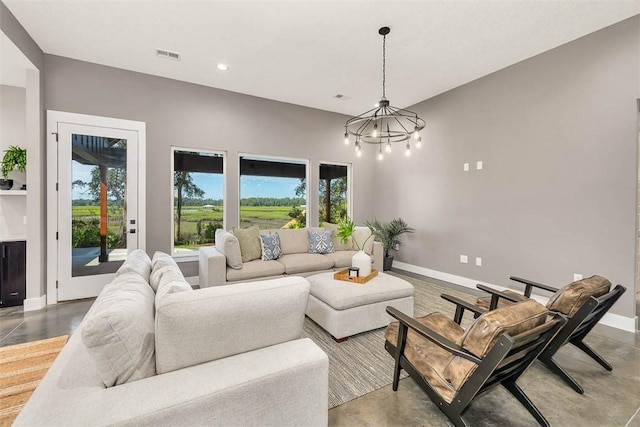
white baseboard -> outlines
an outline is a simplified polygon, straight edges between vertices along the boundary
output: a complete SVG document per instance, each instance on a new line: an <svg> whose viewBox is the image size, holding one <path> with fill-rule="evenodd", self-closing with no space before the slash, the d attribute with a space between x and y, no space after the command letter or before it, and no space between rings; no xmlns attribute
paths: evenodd
<svg viewBox="0 0 640 427"><path fill-rule="evenodd" d="M28 298L23 301L23 310L26 311L32 311L41 309L45 307L47 303L46 294L36 298Z"/></svg>
<svg viewBox="0 0 640 427"><path fill-rule="evenodd" d="M477 284L481 284L493 287L499 290L505 290L505 287L468 278L434 270L394 260L393 267L410 272L430 277L458 285L468 288L475 289ZM638 316L628 317L610 313L606 313L599 323L608 326L630 332L635 333L637 329ZM549 299L534 294L533 298L542 304L546 304Z"/></svg>

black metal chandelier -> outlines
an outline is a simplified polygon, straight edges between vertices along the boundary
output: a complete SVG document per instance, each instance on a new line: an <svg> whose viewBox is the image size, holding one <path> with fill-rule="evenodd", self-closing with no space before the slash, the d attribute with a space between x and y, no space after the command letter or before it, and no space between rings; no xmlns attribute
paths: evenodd
<svg viewBox="0 0 640 427"><path fill-rule="evenodd" d="M416 113L403 109L391 106L385 92L386 80L386 37L390 32L390 27L381 27L378 32L383 38L382 93L382 97L374 108L348 120L345 125L345 134L344 143L348 145L350 141L350 135L355 137L355 148L358 156L360 156L363 143L378 145L378 159L383 160L383 147L386 152L390 154L392 144L406 141L405 152L407 156L411 154L411 140L418 149L421 145L421 137L419 132L425 127L425 121L418 117Z"/></svg>

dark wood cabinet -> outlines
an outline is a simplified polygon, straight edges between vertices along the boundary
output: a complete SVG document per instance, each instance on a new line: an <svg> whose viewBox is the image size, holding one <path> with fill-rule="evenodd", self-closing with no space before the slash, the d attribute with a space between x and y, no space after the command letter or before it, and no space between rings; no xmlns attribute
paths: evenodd
<svg viewBox="0 0 640 427"><path fill-rule="evenodd" d="M26 297L26 241L15 241L13 242L0 242L0 307L18 306L23 304L23 301Z"/></svg>

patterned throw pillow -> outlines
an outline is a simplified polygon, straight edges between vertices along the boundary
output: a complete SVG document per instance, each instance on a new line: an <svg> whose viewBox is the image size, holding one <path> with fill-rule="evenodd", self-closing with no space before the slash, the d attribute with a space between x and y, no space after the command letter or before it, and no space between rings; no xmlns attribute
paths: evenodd
<svg viewBox="0 0 640 427"><path fill-rule="evenodd" d="M276 260L282 256L282 252L280 242L279 234L276 232L269 234L260 234L260 237L262 249L262 260L268 261L271 260Z"/></svg>
<svg viewBox="0 0 640 427"><path fill-rule="evenodd" d="M333 230L308 230L309 240L309 253L316 254L326 254L335 252L332 236L333 236Z"/></svg>

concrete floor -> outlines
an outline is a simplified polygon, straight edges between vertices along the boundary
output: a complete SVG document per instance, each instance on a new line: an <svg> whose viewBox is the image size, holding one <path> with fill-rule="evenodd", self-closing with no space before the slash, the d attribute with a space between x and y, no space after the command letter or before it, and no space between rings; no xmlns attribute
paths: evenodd
<svg viewBox="0 0 640 427"><path fill-rule="evenodd" d="M608 327L598 326L586 341L606 358L614 367L613 372L607 372L581 352L567 345L557 354L557 360L585 387L585 395L580 395L574 392L537 362L531 368L520 380L519 384L554 426L640 426L640 335L622 332ZM390 385L344 404L329 411L329 426L450 426L448 419L432 404L411 378L401 380L398 392L393 392ZM0 347L73 333L94 301L90 299L63 303L40 310L24 313L20 307L0 309ZM464 416L471 426L525 426L538 425L523 407L505 390L497 387L479 398L470 407Z"/></svg>

